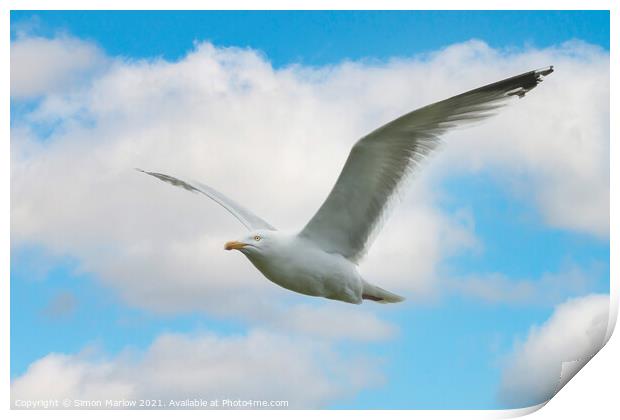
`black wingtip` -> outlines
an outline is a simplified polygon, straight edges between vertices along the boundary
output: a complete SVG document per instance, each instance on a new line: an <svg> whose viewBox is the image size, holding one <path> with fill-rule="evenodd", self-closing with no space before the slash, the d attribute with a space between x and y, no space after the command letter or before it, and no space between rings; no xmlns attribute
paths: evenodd
<svg viewBox="0 0 620 420"><path fill-rule="evenodd" d="M535 74L543 77L554 72L554 67L555 66L551 65L550 66L536 70L535 69Z"/></svg>
<svg viewBox="0 0 620 420"><path fill-rule="evenodd" d="M534 88L543 81L544 77L554 72L554 66L550 64L550 66L531 71L515 77L505 80L507 81L500 82L500 84L508 82L516 82L517 84L514 88L505 92L506 96L517 96L522 99L525 95L525 94Z"/></svg>
<svg viewBox="0 0 620 420"><path fill-rule="evenodd" d="M524 97L526 93L535 88L538 84L542 82L544 77L554 72L554 66L550 66L531 71L486 85L481 87L464 93L452 98L467 97L473 94L484 94L493 96L497 95L502 96L516 96L520 98Z"/></svg>

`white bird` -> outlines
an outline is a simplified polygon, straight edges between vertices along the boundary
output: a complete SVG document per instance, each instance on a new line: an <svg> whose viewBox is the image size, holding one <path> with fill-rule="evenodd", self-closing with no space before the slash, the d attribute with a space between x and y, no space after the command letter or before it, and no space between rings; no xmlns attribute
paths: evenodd
<svg viewBox="0 0 620 420"><path fill-rule="evenodd" d="M359 140L352 149L341 173L328 197L314 216L300 232L291 234L278 231L271 225L209 186L194 182L186 182L168 175L138 170L171 184L206 196L223 206L251 232L247 235L225 244L225 250L239 250L268 279L284 288L306 295L322 297L357 304L366 299L382 303L400 302L405 299L368 282L359 274L357 264L369 248L371 236L378 228L390 200L407 175L440 144L440 137L449 129L464 123L481 120L490 116L511 97L522 97L541 82L543 77L553 72L553 65L487 85L410 112L377 129Z"/></svg>

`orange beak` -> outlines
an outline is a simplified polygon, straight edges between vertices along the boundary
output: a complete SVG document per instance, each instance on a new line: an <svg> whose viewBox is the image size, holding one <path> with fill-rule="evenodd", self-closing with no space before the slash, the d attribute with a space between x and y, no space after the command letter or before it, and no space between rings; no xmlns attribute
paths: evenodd
<svg viewBox="0 0 620 420"><path fill-rule="evenodd" d="M224 245L225 250L235 250L244 248L247 244L242 242L236 241L229 241Z"/></svg>

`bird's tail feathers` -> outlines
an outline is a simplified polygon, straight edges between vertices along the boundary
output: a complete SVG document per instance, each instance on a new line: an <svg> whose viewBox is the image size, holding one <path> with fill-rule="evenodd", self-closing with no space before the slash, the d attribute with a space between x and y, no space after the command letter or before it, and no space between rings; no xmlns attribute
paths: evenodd
<svg viewBox="0 0 620 420"><path fill-rule="evenodd" d="M363 290L362 297L363 299L375 301L375 302L384 304L391 303L396 303L401 302L405 300L405 298L374 285L367 282L363 280Z"/></svg>

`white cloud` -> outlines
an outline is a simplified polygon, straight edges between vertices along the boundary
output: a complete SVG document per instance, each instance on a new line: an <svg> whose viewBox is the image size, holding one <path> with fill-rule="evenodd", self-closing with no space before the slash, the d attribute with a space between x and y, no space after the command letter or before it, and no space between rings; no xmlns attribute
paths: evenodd
<svg viewBox="0 0 620 420"><path fill-rule="evenodd" d="M540 87L487 124L449 136L443 152L430 162L407 192L361 268L369 280L407 296L428 296L436 291L438 265L448 254L476 248L475 223L465 210L449 214L437 208L440 180L486 167L496 171L498 179L527 200L536 200L548 224L604 236L608 225L608 75L608 54L585 44L567 44L558 48L510 53L496 51L477 41L448 47L428 57L377 63L348 63L322 68L292 67L276 70L256 51L200 44L179 62L153 61L123 62L119 60L76 90L49 90L33 113L17 116L12 128L11 227L13 245L38 244L56 254L76 256L83 269L117 291L130 304L158 312L199 311L257 319L274 317L268 310L277 301L293 301L291 294L267 282L241 255L223 252L221 244L239 235L243 228L216 204L163 184L133 171L134 166L205 181L258 213L279 228L298 229L311 217L331 188L355 139L403 112L487 82L551 63L558 69ZM51 134L42 143L40 126L51 127ZM373 329L378 337L389 335L385 328ZM518 190L519 182L529 185L528 191ZM350 336L366 336L359 330Z"/></svg>
<svg viewBox="0 0 620 420"><path fill-rule="evenodd" d="M527 98L503 111L501 115L476 129L476 133L460 132L454 136L454 147L447 147L445 159L450 163L450 170L457 173L463 170L474 171L487 168L517 195L534 202L549 226L581 232L605 239L609 237L609 57L599 49L580 42L569 42L555 49L537 51L515 56L512 64L526 68L537 63L555 64L555 72ZM503 66L494 66L493 62L502 59L492 50L475 59L488 65L489 74L502 71Z"/></svg>
<svg viewBox="0 0 620 420"><path fill-rule="evenodd" d="M330 303L319 306L304 304L300 303L284 310L276 311L271 310L270 316L258 320L254 318L254 322L259 321L273 328L287 330L294 333L302 333L313 336L335 340L349 339L367 341L384 340L392 338L397 332L396 327L378 318L375 314L365 311L360 311L358 307L341 305L340 303Z"/></svg>
<svg viewBox="0 0 620 420"><path fill-rule="evenodd" d="M50 354L34 362L23 375L12 381L11 388L11 400L14 407L22 400L74 399L85 400L160 399L166 404L171 400L200 399L287 400L290 408L317 408L354 394L362 388L377 384L382 380L377 368L378 362L338 354L319 341L280 335L257 330L243 336L219 336L207 333L192 335L166 334L159 336L144 353L128 350L110 359L87 350L77 354Z"/></svg>
<svg viewBox="0 0 620 420"><path fill-rule="evenodd" d="M542 326L533 326L524 342L517 343L513 353L509 358L503 373L499 398L501 402L511 407L521 407L533 405L549 400L584 366L603 345L608 337L609 311L609 295L589 295L584 297L570 300L558 306L550 318Z"/></svg>
<svg viewBox="0 0 620 420"><path fill-rule="evenodd" d="M438 272L438 265L444 259L464 250L479 250L479 245L474 233L474 225L470 213L464 210L451 214L445 214L432 206L432 195L416 186L403 199L400 207L395 209L383 230L377 237L366 258L360 265L362 275L390 290L406 291L413 300L419 299L426 300L436 297L439 290L439 284L443 283Z"/></svg>
<svg viewBox="0 0 620 420"><path fill-rule="evenodd" d="M107 59L101 50L92 44L72 37L48 38L21 36L11 43L11 59L10 63L11 81L11 97L21 99L64 92L89 79L107 65Z"/></svg>

